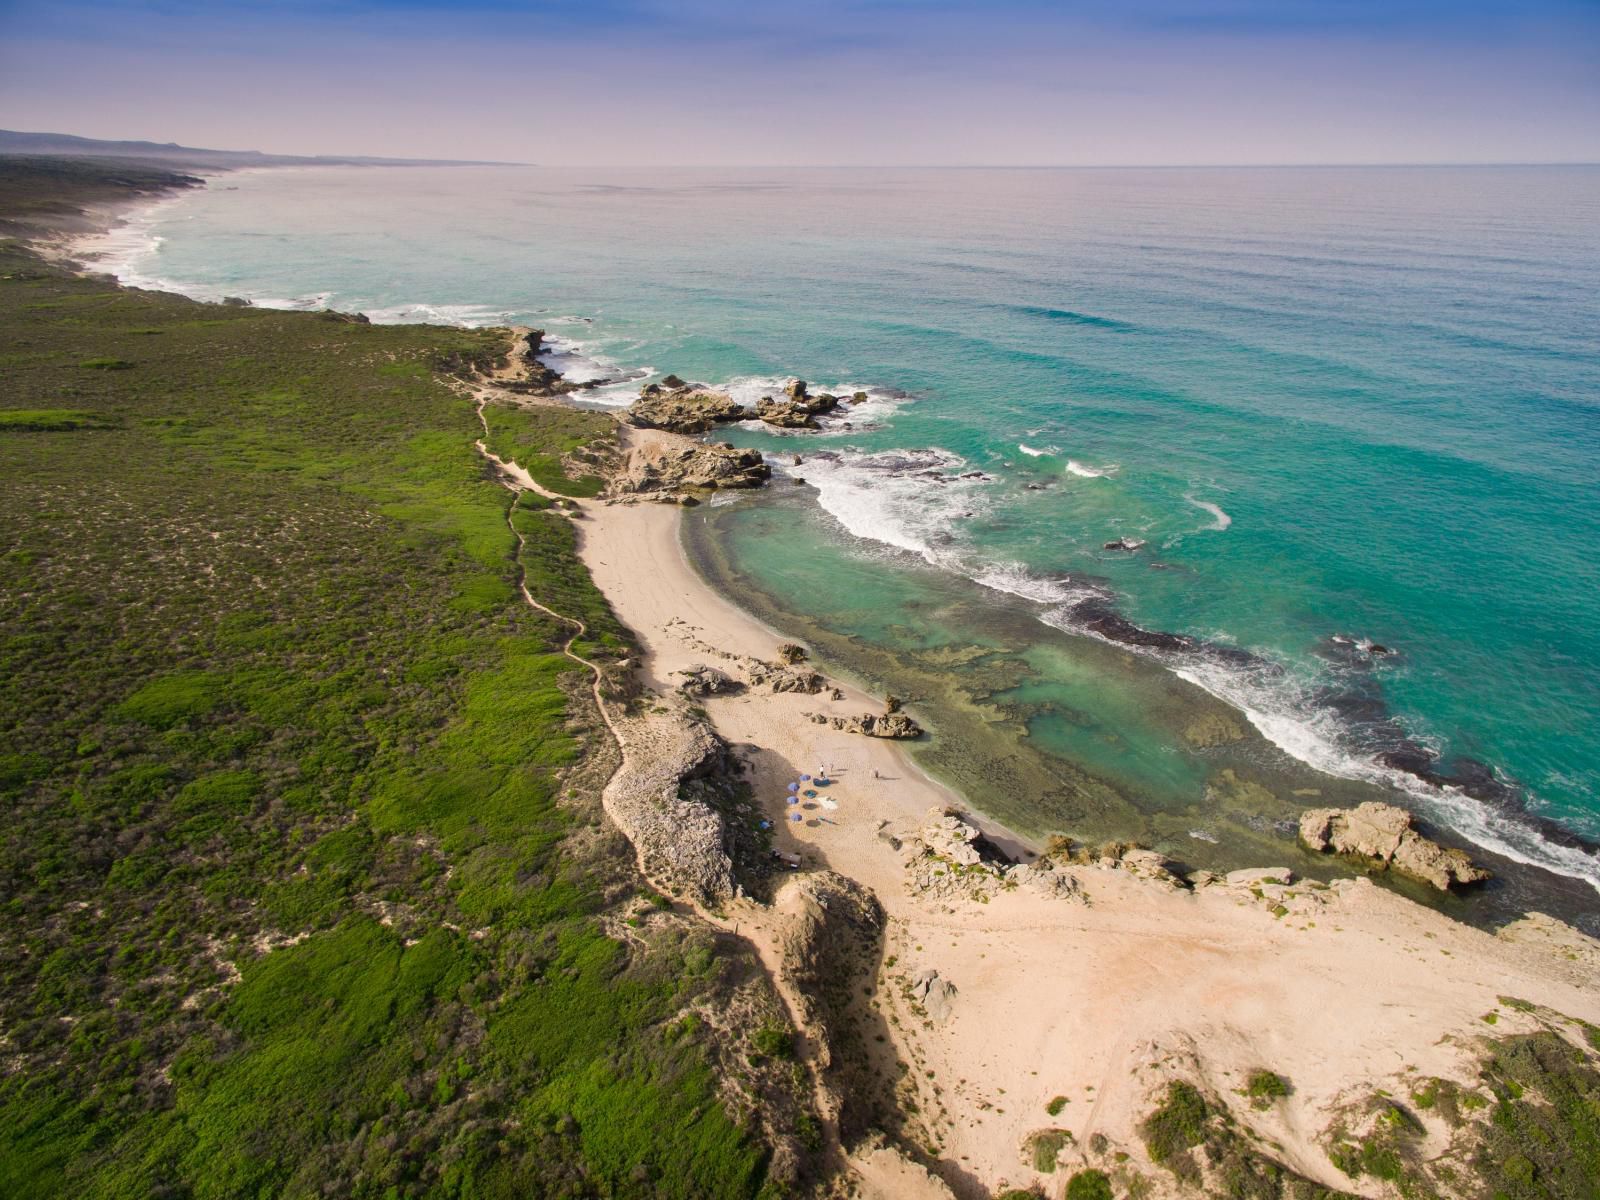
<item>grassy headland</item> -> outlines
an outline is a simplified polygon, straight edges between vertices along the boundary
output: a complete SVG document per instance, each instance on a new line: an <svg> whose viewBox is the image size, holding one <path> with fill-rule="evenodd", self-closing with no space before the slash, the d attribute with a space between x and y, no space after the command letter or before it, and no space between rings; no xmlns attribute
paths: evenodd
<svg viewBox="0 0 1600 1200"><path fill-rule="evenodd" d="M475 454L476 416L443 376L496 361L506 335L209 305L75 277L8 241L0 244L0 509L6 586L0 594L0 1035L0 1193L22 1196L744 1196L776 1188L755 1096L797 1104L790 1076L749 1067L743 1039L771 1014L769 993L731 943L653 902L596 799L616 757L586 690L586 673L559 652L570 630L523 604L517 578L589 623L588 658L623 657L630 641L575 558L569 520L553 510L518 510L525 562L506 518L513 501ZM116 164L11 164L0 172L0 212L65 215L157 185ZM526 450L559 460L575 431L525 425Z"/></svg>

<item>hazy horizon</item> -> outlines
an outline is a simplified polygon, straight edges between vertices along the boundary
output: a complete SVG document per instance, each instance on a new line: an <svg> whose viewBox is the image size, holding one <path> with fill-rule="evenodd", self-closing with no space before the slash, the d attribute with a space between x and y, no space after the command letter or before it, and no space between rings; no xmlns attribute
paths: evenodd
<svg viewBox="0 0 1600 1200"><path fill-rule="evenodd" d="M0 126L273 153L488 159L552 166L932 166L971 167L1457 165L1600 161L1600 8L1573 0L1447 5L1430 0L1197 4L1144 0L1128 5L1007 0L984 8L966 0L832 0L799 8L699 0L688 3L474 0L448 7L436 0L284 0L263 5L17 0L0 4Z"/></svg>

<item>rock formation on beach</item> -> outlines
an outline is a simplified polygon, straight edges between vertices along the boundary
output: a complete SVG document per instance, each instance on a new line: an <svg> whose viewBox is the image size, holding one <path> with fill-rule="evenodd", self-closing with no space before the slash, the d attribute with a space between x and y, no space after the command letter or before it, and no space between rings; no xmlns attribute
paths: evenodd
<svg viewBox="0 0 1600 1200"><path fill-rule="evenodd" d="M633 451L611 485L612 494L643 493L665 493L693 490L735 489L760 487L770 478L771 469L758 450L738 449L726 444L674 444L662 442L645 445Z"/></svg>
<svg viewBox="0 0 1600 1200"><path fill-rule="evenodd" d="M1358 858L1428 883L1443 891L1454 885L1475 883L1490 878L1490 872L1474 865L1463 850L1441 847L1413 829L1411 814L1397 806L1368 801L1351 810L1328 808L1307 810L1300 818L1299 837L1308 848L1320 852L1331 852Z"/></svg>
<svg viewBox="0 0 1600 1200"><path fill-rule="evenodd" d="M737 890L723 815L695 793L696 785L717 787L735 780L740 769L726 744L706 723L681 716L671 720L629 722L619 726L625 761L604 790L605 809L634 847L645 874L707 906L731 900Z"/></svg>
<svg viewBox="0 0 1600 1200"><path fill-rule="evenodd" d="M683 679L678 688L687 695L698 697L733 694L743 690L742 682L713 667L702 665L678 672Z"/></svg>
<svg viewBox="0 0 1600 1200"><path fill-rule="evenodd" d="M905 713L864 714L850 717L832 716L819 713L806 714L813 723L825 724L842 731L871 737L900 740L918 739L924 731Z"/></svg>

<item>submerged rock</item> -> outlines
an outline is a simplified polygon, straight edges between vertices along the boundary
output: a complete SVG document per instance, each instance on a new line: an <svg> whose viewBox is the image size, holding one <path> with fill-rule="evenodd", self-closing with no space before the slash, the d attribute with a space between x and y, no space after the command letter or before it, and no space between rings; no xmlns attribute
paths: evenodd
<svg viewBox="0 0 1600 1200"><path fill-rule="evenodd" d="M1310 850L1347 855L1428 883L1442 891L1454 885L1475 883L1490 878L1490 873L1472 863L1465 851L1441 846L1414 830L1411 813L1396 806L1368 801L1353 809L1310 809L1300 816L1299 837Z"/></svg>
<svg viewBox="0 0 1600 1200"><path fill-rule="evenodd" d="M1125 551L1129 552L1136 551L1146 545L1145 541L1141 539L1123 537L1103 543L1103 549L1114 551Z"/></svg>

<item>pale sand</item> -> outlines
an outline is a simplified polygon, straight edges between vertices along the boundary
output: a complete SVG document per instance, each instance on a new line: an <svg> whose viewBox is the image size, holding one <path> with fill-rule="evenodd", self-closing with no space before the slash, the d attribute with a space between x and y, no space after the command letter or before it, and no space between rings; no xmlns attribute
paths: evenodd
<svg viewBox="0 0 1600 1200"><path fill-rule="evenodd" d="M1436 1075L1471 1081L1473 1038L1492 1031L1481 1019L1505 994L1600 1023L1595 944L1559 932L1556 947L1484 934L1361 880L1291 901L1281 919L1250 893L1216 887L1183 893L1117 870L1078 869L1089 905L1017 891L997 893L988 903L908 895L900 855L876 834L881 822L910 833L929 808L959 800L919 772L896 745L809 723L806 711L857 713L881 709L879 701L843 684L846 699L752 691L702 701L718 730L748 758L758 796L781 827L780 846L871 887L888 912L891 967L879 977L876 999L917 1092L919 1141L937 1148L947 1178L966 1195L1035 1182L1056 1196L1096 1131L1138 1155L1137 1125L1164 1079L1183 1075L1230 1095L1253 1067L1270 1067L1291 1081L1294 1095L1265 1114L1244 1113L1257 1130L1281 1144L1286 1163L1332 1187L1372 1191L1334 1170L1317 1141L1336 1107L1383 1087L1404 1096L1408 1078ZM781 637L712 591L686 561L678 537L679 509L660 504L614 505L584 503L580 552L598 584L647 651L641 670L648 687L668 694L680 669L717 662L716 650L771 660ZM786 782L825 763L835 778L836 811L813 809L803 826L783 821ZM911 1012L902 982L926 966L958 988L949 1023L937 1026ZM857 1182L867 1195L933 1195L929 1181L881 1156L857 1163ZM1055 1175L1036 1176L1019 1151L1028 1132L1055 1125L1075 1136ZM727 914L770 957L778 911L740 900ZM1502 1008L1494 1034L1532 1027L1530 1019ZM1055 1095L1069 1099L1058 1118L1045 1113ZM1171 1176L1145 1168L1163 1191Z"/></svg>

